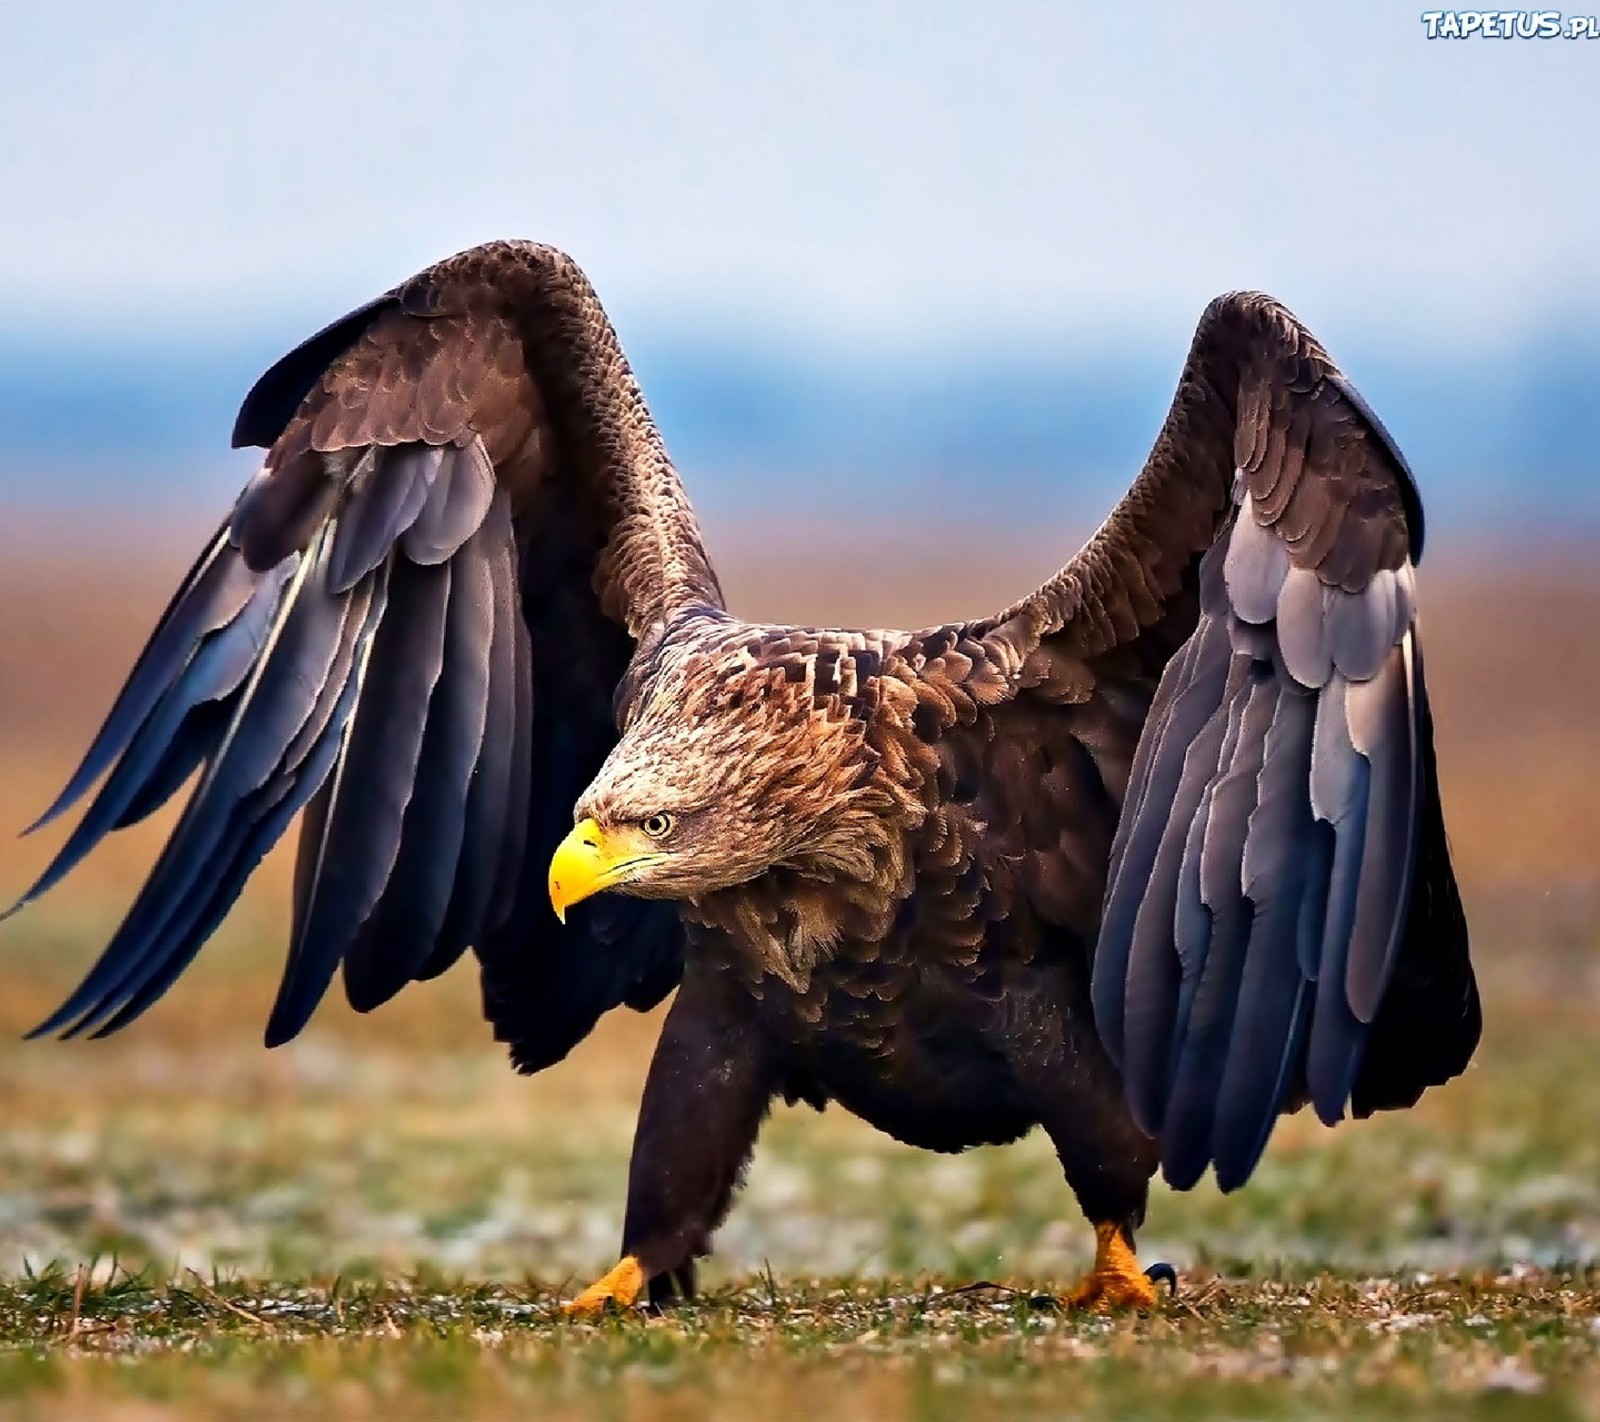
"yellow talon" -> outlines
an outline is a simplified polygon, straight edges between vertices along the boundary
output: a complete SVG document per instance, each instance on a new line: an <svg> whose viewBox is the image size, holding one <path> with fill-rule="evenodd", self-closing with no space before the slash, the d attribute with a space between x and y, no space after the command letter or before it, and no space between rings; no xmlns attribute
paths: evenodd
<svg viewBox="0 0 1600 1422"><path fill-rule="evenodd" d="M1154 1280L1139 1266L1138 1259L1116 1223L1096 1224L1097 1251L1094 1266L1085 1279L1062 1300L1063 1308L1079 1310L1108 1311L1121 1309L1150 1310L1159 1302Z"/></svg>
<svg viewBox="0 0 1600 1422"><path fill-rule="evenodd" d="M593 1317L602 1313L609 1302L621 1308L630 1307L638 1298L646 1282L642 1266L637 1258L631 1255L625 1257L607 1273L563 1306L563 1312L570 1316Z"/></svg>

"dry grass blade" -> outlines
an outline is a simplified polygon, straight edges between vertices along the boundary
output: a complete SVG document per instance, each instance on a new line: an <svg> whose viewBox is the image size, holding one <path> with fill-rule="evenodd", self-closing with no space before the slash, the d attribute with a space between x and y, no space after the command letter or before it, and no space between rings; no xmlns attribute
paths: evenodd
<svg viewBox="0 0 1600 1422"><path fill-rule="evenodd" d="M223 1297L193 1268L188 1268L185 1272L192 1278L203 1297L215 1306L256 1325L263 1327L270 1327L268 1321L259 1315Z"/></svg>

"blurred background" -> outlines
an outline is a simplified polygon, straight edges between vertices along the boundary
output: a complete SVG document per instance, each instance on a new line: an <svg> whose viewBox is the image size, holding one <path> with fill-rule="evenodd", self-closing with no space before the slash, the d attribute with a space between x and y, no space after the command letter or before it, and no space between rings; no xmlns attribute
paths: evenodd
<svg viewBox="0 0 1600 1422"><path fill-rule="evenodd" d="M1489 1065L1410 1120L1338 1138L1295 1121L1269 1157L1268 1177L1306 1157L1365 1232L1306 1213L1267 1229L1247 1208L1206 1191L1156 1217L1178 1261L1325 1249L1443 1260L1600 1255L1600 1129L1562 1089L1600 1058L1600 428L1600 189L1592 180L1600 42L1426 40L1416 7L1398 4L740 3L65 3L0 7L0 797L0 900L20 894L64 831L11 840L65 778L193 549L253 467L226 444L237 402L257 373L308 332L447 252L496 236L548 239L579 257L609 307L685 478L736 611L797 620L910 625L994 609L1045 578L1110 509L1149 450L1204 303L1230 287L1269 289L1304 317L1381 414L1416 468L1431 521L1423 600L1447 811L1490 999ZM530 1085L510 1077L478 1019L469 966L362 1021L330 1000L303 1041L270 1057L257 1046L285 937L287 864L276 856L191 976L136 1029L109 1045L0 1045L0 1269L116 1248L129 1258L319 1269L359 1263L556 1272L608 1263L649 1022L613 1021L573 1060ZM836 1119L779 1121L726 1245L732 1268L1056 1270L1082 1251L1043 1146L930 1163ZM10 1042L85 970L151 863L161 825L125 834L39 907L0 926L0 1028ZM1415 1188L1379 1191L1360 1150L1388 1151ZM904 1208L885 1221L883 1171L905 1181Z"/></svg>

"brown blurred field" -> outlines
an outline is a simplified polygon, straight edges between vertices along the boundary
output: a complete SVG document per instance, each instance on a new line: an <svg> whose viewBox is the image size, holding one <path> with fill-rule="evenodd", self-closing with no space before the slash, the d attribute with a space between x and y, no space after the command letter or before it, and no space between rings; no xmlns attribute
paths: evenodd
<svg viewBox="0 0 1600 1422"><path fill-rule="evenodd" d="M1434 548L1423 574L1425 646L1454 852L1463 881L1474 893L1519 888L1581 891L1600 882L1600 549L1482 542ZM205 529L190 515L81 527L35 515L0 531L0 824L20 827L48 801L82 750ZM843 534L835 527L740 525L711 522L707 534L732 606L746 616L837 625L915 626L1003 606L1052 572L1077 543L1076 531L1019 533L1009 529L898 528ZM124 897L135 888L154 841L135 831L78 873L75 892L85 900ZM49 837L0 848L0 891L13 892L46 857Z"/></svg>
<svg viewBox="0 0 1600 1422"><path fill-rule="evenodd" d="M945 1159L901 1148L838 1113L779 1112L707 1277L727 1294L668 1333L596 1336L576 1350L551 1305L573 1277L609 1263L620 1221L629 1133L654 1022L617 1013L570 1060L531 1082L511 1075L479 1018L469 963L363 1020L331 994L303 1039L275 1054L258 1045L281 961L290 856L276 853L193 971L146 1019L108 1044L17 1042L85 970L153 862L162 823L120 835L43 902L0 926L0 1386L55 1399L30 1415L66 1416L115 1396L129 1417L185 1394L184 1415L253 1415L260 1399L332 1398L339 1416L430 1415L429 1368L485 1417L540 1400L579 1417L615 1376L628 1380L607 1415L640 1417L670 1396L695 1416L797 1415L841 1359L863 1416L982 1416L1008 1386L1012 1416L1067 1416L1055 1379L1075 1366L1084 1411L1155 1402L1175 1416L1271 1415L1289 1397L1333 1415L1421 1415L1419 1399L1486 1398L1484 1416L1592 1416L1600 1381L1600 1093L1600 907L1600 557L1583 548L1438 542L1423 573L1425 641L1452 842L1473 925L1490 1029L1469 1077L1429 1096L1420 1110L1329 1134L1302 1116L1284 1124L1250 1188L1224 1198L1209 1184L1182 1198L1158 1188L1145 1243L1202 1281L1211 1270L1248 1284L1200 1285L1199 1304L1169 1323L1055 1325L983 1301L924 1316L926 1289L988 1276L1058 1288L1085 1262L1088 1242L1042 1140ZM13 899L45 862L66 826L14 840L69 774L201 535L204 522L187 514L86 526L33 516L0 530L0 901ZM993 609L1037 584L1075 547L1076 535L905 527L857 536L787 522L748 528L711 522L707 535L734 609L757 618L906 626ZM16 1339L60 1340L72 1287L4 1282L20 1269L117 1255L182 1284L184 1267L240 1273L224 1304L192 1288L89 1300L111 1321L38 1374L8 1360ZM409 1292L365 1295L363 1323L347 1325L333 1275L392 1282L419 1274ZM144 1371L99 1369L109 1354L171 1346ZM1532 1391L1550 1410L1508 1412L1503 1398ZM192 1347L221 1372L209 1382L182 1358ZM825 1280L890 1280L858 1296ZM268 1289L289 1322L264 1325Z"/></svg>

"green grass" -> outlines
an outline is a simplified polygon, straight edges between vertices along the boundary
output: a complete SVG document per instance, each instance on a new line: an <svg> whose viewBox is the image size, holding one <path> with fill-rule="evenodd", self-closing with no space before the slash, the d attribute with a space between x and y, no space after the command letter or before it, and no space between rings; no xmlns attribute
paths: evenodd
<svg viewBox="0 0 1600 1422"><path fill-rule="evenodd" d="M574 1323L560 1317L557 1294L542 1286L417 1282L290 1285L188 1277L162 1282L118 1272L86 1286L79 1275L56 1270L0 1288L0 1394L46 1417L93 1398L105 1414L157 1402L189 1415L251 1415L251 1409L333 1408L343 1415L483 1415L531 1403L541 1415L627 1418L691 1403L696 1417L956 1417L989 1415L1000 1405L1007 1416L1359 1416L1590 1417L1600 1374L1600 1272L1525 1272L1423 1281L1205 1281L1152 1319L1071 1318L1037 1307L1028 1294L995 1287L952 1293L925 1281L783 1283L769 1276L722 1288L666 1318Z"/></svg>
<svg viewBox="0 0 1600 1422"><path fill-rule="evenodd" d="M243 928L228 945L147 1022L110 1043L20 1044L13 1038L83 966L94 923L49 921L9 944L0 1054L0 1413L44 1419L267 1416L644 1418L1335 1417L1600 1418L1600 1077L1600 982L1592 932L1534 952L1509 928L1484 955L1491 1032L1472 1072L1413 1111L1331 1131L1300 1117L1283 1124L1258 1175L1243 1192L1156 1190L1140 1249L1184 1272L1180 1296L1151 1318L1073 1318L1035 1305L1033 1295L1065 1289L1088 1261L1091 1241L1043 1139L943 1158L900 1147L840 1113L779 1110L766 1129L745 1190L706 1270L703 1301L663 1318L568 1322L557 1304L615 1258L633 1112L650 1042L650 1023L619 1019L560 1068L530 1082L511 1075L477 1019L470 975L411 992L370 1021L328 1008L304 1040L273 1054L256 1045L276 953Z"/></svg>

